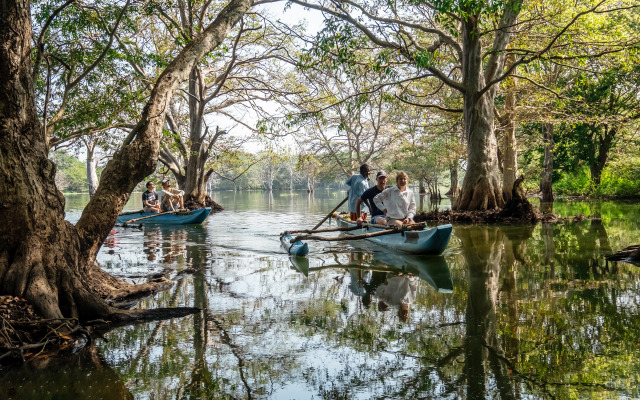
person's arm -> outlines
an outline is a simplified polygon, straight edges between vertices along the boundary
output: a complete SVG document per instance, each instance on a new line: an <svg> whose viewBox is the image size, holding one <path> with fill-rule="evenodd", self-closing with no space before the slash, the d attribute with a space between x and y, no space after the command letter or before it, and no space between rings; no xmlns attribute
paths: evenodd
<svg viewBox="0 0 640 400"><path fill-rule="evenodd" d="M412 220L415 215L416 211L416 206L415 197L413 191L411 191L410 194L410 202L409 204L407 218Z"/></svg>

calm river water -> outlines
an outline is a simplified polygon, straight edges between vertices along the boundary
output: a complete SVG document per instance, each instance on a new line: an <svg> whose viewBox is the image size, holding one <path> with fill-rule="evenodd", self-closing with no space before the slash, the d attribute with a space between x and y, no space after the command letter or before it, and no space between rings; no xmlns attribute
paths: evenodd
<svg viewBox="0 0 640 400"><path fill-rule="evenodd" d="M290 259L279 246L278 232L288 229L312 227L346 195L342 192L303 193L221 192L212 195L226 210L210 216L203 225L179 227L145 226L143 230L115 228L98 259L109 273L130 281L139 281L152 272L168 272L176 286L145 301L139 307L197 306L203 312L186 318L128 326L111 331L78 356L40 366L4 371L0 377L0 397L33 399L156 399L261 398L281 399L472 398L640 398L640 268L625 264L607 266L602 256L640 241L640 205L618 202L556 202L553 210L563 216L581 214L601 217L577 223L529 226L458 225L443 257L412 257L389 254L366 244L313 242L308 259ZM77 221L88 196L67 196L67 219ZM139 193L126 208L141 209ZM450 208L445 200L439 208Z"/></svg>

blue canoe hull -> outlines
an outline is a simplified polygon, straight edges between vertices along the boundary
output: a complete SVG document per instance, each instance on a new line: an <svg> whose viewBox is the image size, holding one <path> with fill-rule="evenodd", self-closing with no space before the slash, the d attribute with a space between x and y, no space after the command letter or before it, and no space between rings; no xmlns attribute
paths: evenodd
<svg viewBox="0 0 640 400"><path fill-rule="evenodd" d="M387 252L376 252L373 256L374 260L383 264L397 269L405 273L410 273L427 282L439 292L444 293L453 293L453 283L450 270L444 256L440 255L410 255Z"/></svg>
<svg viewBox="0 0 640 400"><path fill-rule="evenodd" d="M293 239L291 235L287 233L287 234L280 236L280 240L283 247L290 255L297 256L306 256L309 252L308 243L297 242L291 245L291 240Z"/></svg>
<svg viewBox="0 0 640 400"><path fill-rule="evenodd" d="M449 242L452 231L452 224L447 224L419 231L408 231L387 235L369 238L367 240L395 251L408 254L423 255L438 255L443 253ZM380 231L384 229L372 227L364 227L361 229L357 229L346 233L353 235L358 235ZM341 227L351 227L356 226L356 224L340 218L339 223Z"/></svg>
<svg viewBox="0 0 640 400"><path fill-rule="evenodd" d="M211 212L211 208L207 207L202 209L192 210L186 215L178 214L167 214L132 222L132 224L161 224L174 225L195 224L199 224L203 222ZM131 214L121 215L118 217L117 222L121 224L139 218L155 215L155 213L148 213L140 212Z"/></svg>

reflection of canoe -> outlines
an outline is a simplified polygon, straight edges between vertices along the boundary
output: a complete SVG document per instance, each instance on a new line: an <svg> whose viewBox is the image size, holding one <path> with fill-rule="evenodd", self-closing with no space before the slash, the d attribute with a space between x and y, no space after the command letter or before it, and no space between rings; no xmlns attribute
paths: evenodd
<svg viewBox="0 0 640 400"><path fill-rule="evenodd" d="M379 253L375 252L373 257L378 261L387 265L400 269L404 272L419 276L423 280L427 282L439 292L445 293L449 293L453 292L453 284L449 268L444 257L440 255L436 256L403 255L388 253Z"/></svg>
<svg viewBox="0 0 640 400"><path fill-rule="evenodd" d="M280 237L280 240L283 247L290 255L299 256L304 256L309 253L309 249L307 244L300 241L291 244L292 236L287 233Z"/></svg>
<svg viewBox="0 0 640 400"><path fill-rule="evenodd" d="M195 210L191 210L187 212L181 212L177 214L167 214L155 216L151 218L140 219L139 221L134 221L133 224L170 224L174 225L193 224L199 224L203 222L211 212L211 207L204 208ZM136 219L155 215L155 213L133 212L135 213L128 213L118 216L117 223L124 223Z"/></svg>
<svg viewBox="0 0 640 400"><path fill-rule="evenodd" d="M451 237L452 227L451 223L419 231L407 231L381 236L367 238L367 240L395 251L413 254L434 255L441 254L446 248ZM368 227L363 228L350 231L347 233L353 235L358 235L382 231L382 228ZM341 227L355 227L355 223L340 218L339 223Z"/></svg>
<svg viewBox="0 0 640 400"><path fill-rule="evenodd" d="M390 253L373 252L373 260L369 261L361 260L360 261L350 260L346 263L333 264L327 265L323 263L320 267L310 267L309 258L290 256L289 258L295 269L307 276L311 272L332 269L358 269L383 272L387 272L392 274L407 273L417 276L431 285L439 292L444 293L449 293L453 292L453 283L449 267L444 257L440 255L431 256L425 255L406 255Z"/></svg>
<svg viewBox="0 0 640 400"><path fill-rule="evenodd" d="M289 259L291 262L294 268L301 273L306 277L309 273L309 259L306 257L294 256L290 256Z"/></svg>

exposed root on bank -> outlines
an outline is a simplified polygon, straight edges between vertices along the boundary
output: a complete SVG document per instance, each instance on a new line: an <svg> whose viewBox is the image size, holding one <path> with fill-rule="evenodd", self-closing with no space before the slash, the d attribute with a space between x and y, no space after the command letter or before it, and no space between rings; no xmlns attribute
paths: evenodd
<svg viewBox="0 0 640 400"><path fill-rule="evenodd" d="M415 222L432 221L441 223L446 222L451 223L455 222L472 223L514 223L525 224L548 223L571 222L579 222L590 218L583 215L578 215L572 218L561 218L557 215L551 212L545 213L539 211L536 206L529 202L522 187L523 177L521 176L515 181L512 193L512 197L503 207L490 210L466 211L449 210L441 211L437 209L426 213L422 212L418 213L414 218Z"/></svg>
<svg viewBox="0 0 640 400"><path fill-rule="evenodd" d="M161 275L151 275L147 283L137 284L132 284L119 279L109 274L96 265L90 269L85 280L89 285L93 291L106 301L110 305L120 308L126 307L117 305L122 302L130 303L133 300L140 299L161 291L167 290L172 286L174 282Z"/></svg>
<svg viewBox="0 0 640 400"><path fill-rule="evenodd" d="M184 207L191 210L200 209L206 207L210 207L212 210L212 212L217 212L222 211L225 209L214 201L207 195L205 199L204 203L198 201L193 198L186 199L185 204L184 202Z"/></svg>
<svg viewBox="0 0 640 400"><path fill-rule="evenodd" d="M553 213L541 213L536 208L535 213L531 213L523 215L515 215L503 212L504 209L500 209L483 211L459 211L449 210L441 211L437 209L429 212L420 212L414 217L414 221L421 222L455 223L453 222L464 223L517 223L521 224L554 223L580 222L592 218L584 215L577 215L571 218L562 218Z"/></svg>
<svg viewBox="0 0 640 400"><path fill-rule="evenodd" d="M34 309L26 300L11 296L0 296L0 364L4 365L28 362L34 360L62 354L70 354L90 343L91 339L87 330L83 328L75 318L43 319L36 313Z"/></svg>
<svg viewBox="0 0 640 400"><path fill-rule="evenodd" d="M24 363L32 360L72 353L91 342L91 337L85 326L99 325L103 331L115 327L134 323L183 317L201 311L195 307L164 308L144 310L128 310L143 298L171 287L175 283L162 275L151 275L148 282L141 284L132 284L121 280L111 275L94 265L80 281L74 273L63 279L63 286L59 293L58 304L70 304L62 309L70 310L68 315L43 318L36 304L15 296L0 297L0 364ZM99 320L90 322L81 319L89 314L86 310L94 310Z"/></svg>

